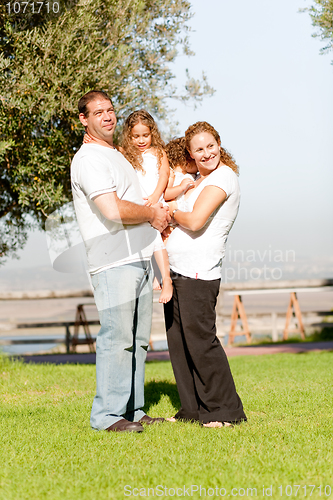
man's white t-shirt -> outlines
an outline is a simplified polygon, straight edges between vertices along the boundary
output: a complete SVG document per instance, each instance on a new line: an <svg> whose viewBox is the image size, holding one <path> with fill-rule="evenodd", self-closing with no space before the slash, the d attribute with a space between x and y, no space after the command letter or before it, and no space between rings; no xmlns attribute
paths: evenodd
<svg viewBox="0 0 333 500"><path fill-rule="evenodd" d="M203 228L197 231L192 231L179 226L174 229L169 238L166 247L168 254L171 269L177 273L187 277L205 280L212 280L221 278L221 267L225 252L227 237L237 215L240 201L240 190L237 176L230 167L222 165L206 177L192 193L178 205L181 211L191 212L196 201L200 194L206 186L216 186L224 190L227 196L226 200L211 214Z"/></svg>
<svg viewBox="0 0 333 500"><path fill-rule="evenodd" d="M114 267L143 260L149 260L161 240L160 235L148 222L130 225L117 222L105 218L99 210L93 200L98 195L115 192L120 199L143 205L143 201L140 186L134 169L121 153L115 149L95 144L84 144L74 156L71 166L71 177L74 206L81 234L85 244L87 255L89 272L93 274Z"/></svg>

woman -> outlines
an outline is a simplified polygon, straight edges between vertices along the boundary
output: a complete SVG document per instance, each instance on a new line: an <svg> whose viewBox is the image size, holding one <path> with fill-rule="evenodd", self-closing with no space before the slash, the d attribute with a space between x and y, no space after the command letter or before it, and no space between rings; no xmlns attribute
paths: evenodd
<svg viewBox="0 0 333 500"><path fill-rule="evenodd" d="M169 238L167 246L173 282L173 298L165 307L165 318L170 356L181 401L181 408L172 420L178 419L202 422L207 427L221 427L246 420L241 400L237 394L226 355L216 335L216 315L215 308L220 286L221 268L228 234L238 213L239 199L238 168L230 154L221 148L219 134L212 126L205 122L198 122L188 128L185 134L187 150L195 161L200 175L193 188L177 200L169 203L171 215L178 225Z"/></svg>

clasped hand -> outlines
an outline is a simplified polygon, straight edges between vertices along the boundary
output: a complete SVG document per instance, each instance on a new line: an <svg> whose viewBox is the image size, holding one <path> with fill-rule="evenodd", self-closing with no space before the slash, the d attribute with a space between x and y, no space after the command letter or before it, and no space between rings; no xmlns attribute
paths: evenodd
<svg viewBox="0 0 333 500"><path fill-rule="evenodd" d="M161 232L167 227L171 219L169 212L169 208L167 206L163 206L162 203L157 203L151 207L153 210L153 217L150 222L152 226L156 229Z"/></svg>

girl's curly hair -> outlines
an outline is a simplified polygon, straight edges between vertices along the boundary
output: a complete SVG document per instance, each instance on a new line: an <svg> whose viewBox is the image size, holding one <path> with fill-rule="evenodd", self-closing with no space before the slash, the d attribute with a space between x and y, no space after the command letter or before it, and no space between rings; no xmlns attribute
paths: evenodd
<svg viewBox="0 0 333 500"><path fill-rule="evenodd" d="M186 148L185 137L179 137L181 138L176 138L172 140L165 146L165 150L168 158L170 167L173 169L176 167L181 167L183 174L186 174L186 168L187 164L191 159L191 158Z"/></svg>
<svg viewBox="0 0 333 500"><path fill-rule="evenodd" d="M121 137L121 145L123 149L123 154L132 165L134 169L145 173L144 169L142 165L143 162L141 153L136 146L133 145L132 136L132 128L139 123L141 123L149 128L151 135L151 145L156 151L158 162L158 169L160 168L165 145L161 137L156 124L152 116L145 110L141 109L130 114L125 121Z"/></svg>
<svg viewBox="0 0 333 500"><path fill-rule="evenodd" d="M210 133L219 144L221 144L220 136L213 126L206 122L197 122L186 129L185 135L186 150L190 153L190 143L193 137L198 134L205 132ZM235 162L231 154L226 150L220 146L220 154L221 162L226 165L230 167L238 176L239 174L239 168Z"/></svg>

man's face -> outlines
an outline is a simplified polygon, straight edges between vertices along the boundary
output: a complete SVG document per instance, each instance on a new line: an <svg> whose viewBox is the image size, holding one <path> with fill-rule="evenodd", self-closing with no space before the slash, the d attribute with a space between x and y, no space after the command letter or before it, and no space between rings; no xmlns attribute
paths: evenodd
<svg viewBox="0 0 333 500"><path fill-rule="evenodd" d="M81 122L87 129L88 134L94 139L112 144L112 140L117 121L112 103L108 100L103 98L98 98L87 103L87 116L81 113L79 116Z"/></svg>

